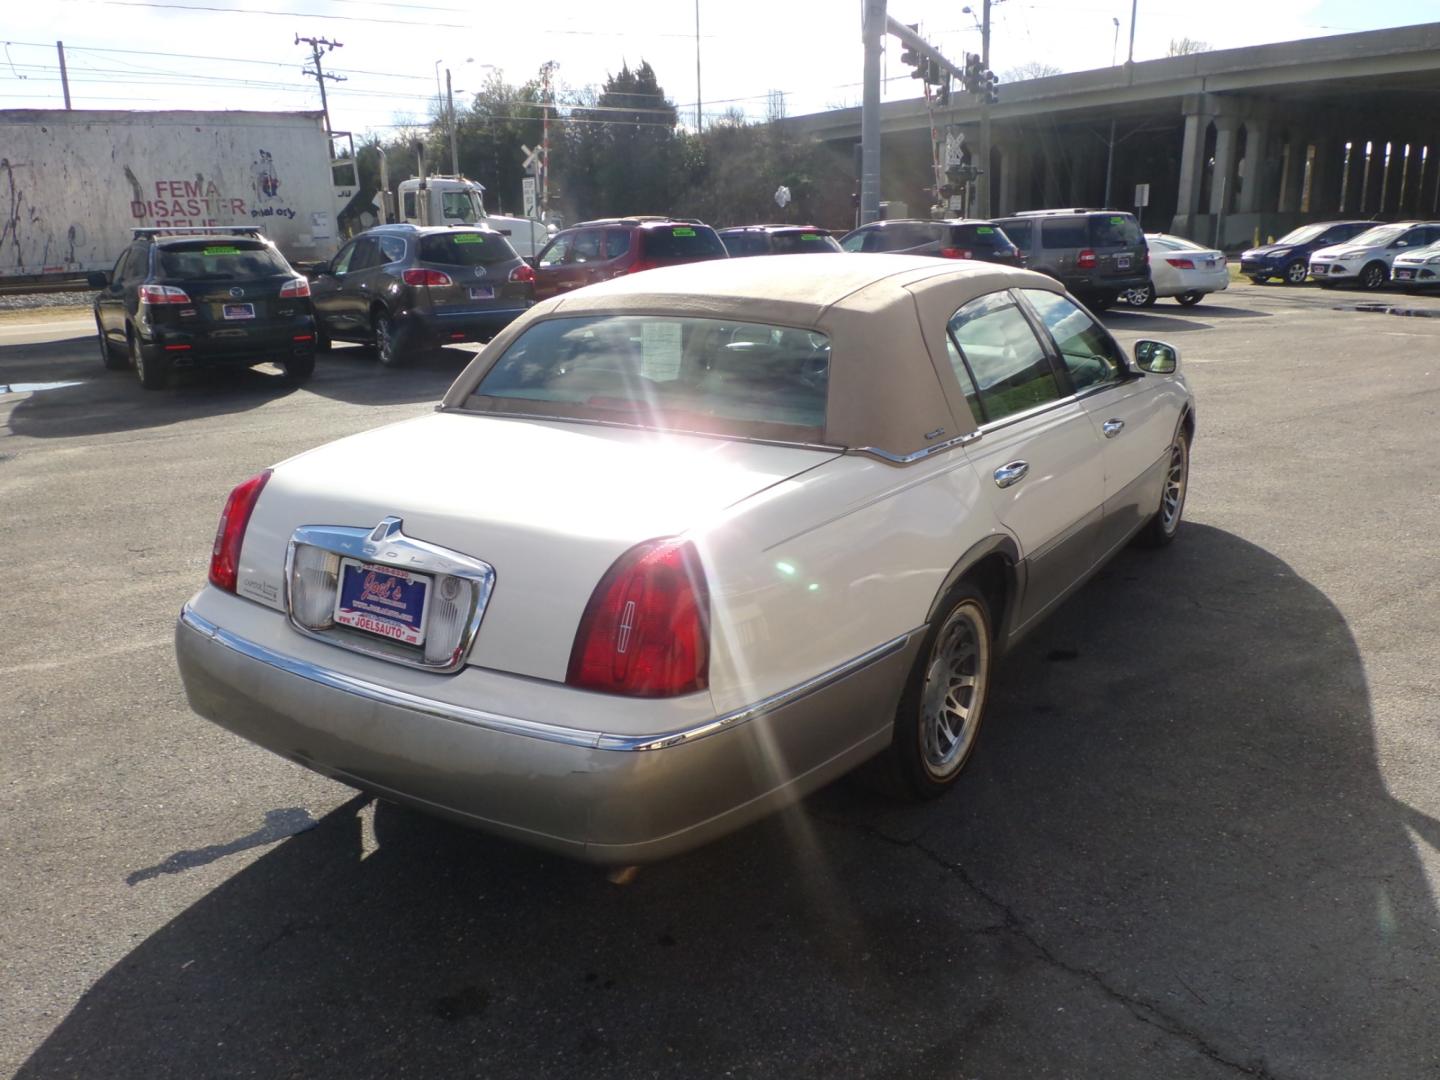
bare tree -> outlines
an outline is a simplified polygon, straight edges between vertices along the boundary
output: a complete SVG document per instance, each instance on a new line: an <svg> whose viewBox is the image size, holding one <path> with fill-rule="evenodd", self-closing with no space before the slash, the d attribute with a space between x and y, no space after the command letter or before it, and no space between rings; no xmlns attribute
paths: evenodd
<svg viewBox="0 0 1440 1080"><path fill-rule="evenodd" d="M1001 75L1001 82L1013 82L1046 77L1057 75L1062 73L1061 69L1053 65L1039 61L1031 61L1006 69Z"/></svg>
<svg viewBox="0 0 1440 1080"><path fill-rule="evenodd" d="M1174 57L1196 54L1211 51L1212 47L1209 43L1202 40L1183 37L1179 39L1171 39L1167 52L1167 56Z"/></svg>

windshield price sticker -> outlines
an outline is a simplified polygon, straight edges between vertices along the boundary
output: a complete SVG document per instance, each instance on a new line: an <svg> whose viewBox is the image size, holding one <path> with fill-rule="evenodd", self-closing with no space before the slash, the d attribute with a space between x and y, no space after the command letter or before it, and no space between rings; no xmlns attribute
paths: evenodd
<svg viewBox="0 0 1440 1080"><path fill-rule="evenodd" d="M683 342L680 324L671 322L645 322L642 329L642 346L641 373L642 377L659 382L674 381L680 374Z"/></svg>
<svg viewBox="0 0 1440 1080"><path fill-rule="evenodd" d="M239 248L234 246L208 246L203 249L202 254L207 256L218 255L239 255L241 252Z"/></svg>
<svg viewBox="0 0 1440 1080"><path fill-rule="evenodd" d="M689 227L677 227L672 229L672 236L681 237L693 237L697 234L694 229Z"/></svg>
<svg viewBox="0 0 1440 1080"><path fill-rule="evenodd" d="M481 244L485 243L487 238L483 234L475 233L468 234L462 233L453 234L453 241L458 244Z"/></svg>
<svg viewBox="0 0 1440 1080"><path fill-rule="evenodd" d="M1113 225L1123 225L1124 221L1123 217L1111 217L1109 222Z"/></svg>
<svg viewBox="0 0 1440 1080"><path fill-rule="evenodd" d="M977 234L982 235L991 235L995 232L994 228L985 226L979 226L976 230Z"/></svg>
<svg viewBox="0 0 1440 1080"><path fill-rule="evenodd" d="M800 240L805 241L814 242L820 240L821 238L818 234L810 233L805 234L801 234Z"/></svg>

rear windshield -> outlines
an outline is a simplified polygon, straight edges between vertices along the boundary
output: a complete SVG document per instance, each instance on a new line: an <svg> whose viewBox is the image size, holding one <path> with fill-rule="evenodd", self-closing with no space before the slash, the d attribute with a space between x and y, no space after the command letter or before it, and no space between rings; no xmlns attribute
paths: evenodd
<svg viewBox="0 0 1440 1080"><path fill-rule="evenodd" d="M1040 221L1042 245L1046 249L1088 248L1092 243L1085 218L1045 218Z"/></svg>
<svg viewBox="0 0 1440 1080"><path fill-rule="evenodd" d="M762 233L748 233L739 233L720 234L722 241L728 252L733 257L767 254L769 248L766 236Z"/></svg>
<svg viewBox="0 0 1440 1080"><path fill-rule="evenodd" d="M1144 236L1133 216L1126 214L1096 214L1089 217L1090 244L1095 248L1110 247L1136 247L1144 245Z"/></svg>
<svg viewBox="0 0 1440 1080"><path fill-rule="evenodd" d="M826 335L802 329L701 318L630 315L594 315L539 321L524 331L485 375L465 406L481 411L609 422L648 428L809 443L821 442L825 426L830 350Z"/></svg>
<svg viewBox="0 0 1440 1080"><path fill-rule="evenodd" d="M279 253L264 243L250 239L217 238L212 240L198 240L166 245L159 250L159 275L162 280L208 280L215 281L238 280L290 274L294 272Z"/></svg>
<svg viewBox="0 0 1440 1080"><path fill-rule="evenodd" d="M487 265L513 260L518 257L506 239L500 233L478 230L458 230L450 232L425 235L420 238L419 258L421 262L468 266Z"/></svg>
<svg viewBox="0 0 1440 1080"><path fill-rule="evenodd" d="M771 251L776 254L814 253L821 252L834 252L842 250L837 241L828 234L807 230L792 232L776 232L771 235Z"/></svg>
<svg viewBox="0 0 1440 1080"><path fill-rule="evenodd" d="M727 253L724 245L713 230L704 225L678 225L644 230L643 250L646 258L654 260L674 259L683 260L726 257Z"/></svg>
<svg viewBox="0 0 1440 1080"><path fill-rule="evenodd" d="M974 249L1009 251L1013 249L1014 245L1004 230L997 226L978 224L950 225L950 243L954 246L962 246Z"/></svg>

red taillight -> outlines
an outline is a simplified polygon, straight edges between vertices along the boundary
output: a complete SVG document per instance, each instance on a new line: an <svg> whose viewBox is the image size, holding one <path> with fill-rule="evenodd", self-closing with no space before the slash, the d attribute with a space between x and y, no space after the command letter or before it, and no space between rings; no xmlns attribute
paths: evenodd
<svg viewBox="0 0 1440 1080"><path fill-rule="evenodd" d="M220 518L213 547L208 580L218 587L235 593L240 551L251 514L262 490L272 474L272 470L267 469L234 488L228 498Z"/></svg>
<svg viewBox="0 0 1440 1080"><path fill-rule="evenodd" d="M945 258L960 259L970 259L974 256L970 249L964 249L953 247L942 247L939 251L940 256Z"/></svg>
<svg viewBox="0 0 1440 1080"><path fill-rule="evenodd" d="M1085 249L1078 254L1076 266L1081 269L1094 269L1098 264L1097 258L1095 252L1089 249Z"/></svg>
<svg viewBox="0 0 1440 1080"><path fill-rule="evenodd" d="M139 302L143 304L155 305L176 304L189 304L191 300L183 289L171 286L147 284L139 286Z"/></svg>
<svg viewBox="0 0 1440 1080"><path fill-rule="evenodd" d="M635 261L627 268L626 272L631 273L635 273L657 268L660 264L656 262L641 259Z"/></svg>
<svg viewBox="0 0 1440 1080"><path fill-rule="evenodd" d="M304 278L296 278L285 284L279 292L279 298L305 298L310 297L311 293L308 280Z"/></svg>
<svg viewBox="0 0 1440 1080"><path fill-rule="evenodd" d="M1195 265L1192 259L1184 257L1172 257L1166 256L1166 262L1173 267L1184 269L1194 269Z"/></svg>
<svg viewBox="0 0 1440 1080"><path fill-rule="evenodd" d="M417 286L449 286L453 284L452 279L445 272L424 268L405 269L402 274L403 281L408 285Z"/></svg>
<svg viewBox="0 0 1440 1080"><path fill-rule="evenodd" d="M534 268L527 264L522 264L513 269L509 275L509 281L516 283L534 283L536 276Z"/></svg>
<svg viewBox="0 0 1440 1080"><path fill-rule="evenodd" d="M668 697L704 689L708 686L709 620L708 588L699 557L692 543L670 539L644 542L622 555L598 583L580 620L565 681L574 687L639 697Z"/></svg>

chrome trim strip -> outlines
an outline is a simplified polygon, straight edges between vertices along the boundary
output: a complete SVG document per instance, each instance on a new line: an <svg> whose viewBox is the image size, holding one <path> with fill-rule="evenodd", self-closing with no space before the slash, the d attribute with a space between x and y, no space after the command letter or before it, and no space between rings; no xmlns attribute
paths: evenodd
<svg viewBox="0 0 1440 1080"><path fill-rule="evenodd" d="M661 735L625 736L602 734L597 744L597 749L630 751L658 750L697 740L743 724L775 711L842 679L879 660L898 652L918 632L925 628L921 627L910 631L828 671L753 704L731 712L701 725Z"/></svg>
<svg viewBox="0 0 1440 1080"><path fill-rule="evenodd" d="M284 582L284 607L291 626L302 634L332 645L426 671L453 672L462 668L477 635L497 577L491 564L405 535L401 518L389 515L371 529L337 526L303 526L295 530L287 546ZM472 584L472 608L449 658L442 663L426 663L421 652L416 659L399 652L379 637L373 643L361 638L308 628L294 617L291 595L296 547L302 543L340 556L432 575L458 577Z"/></svg>
<svg viewBox="0 0 1440 1080"><path fill-rule="evenodd" d="M905 455L898 455L877 447L867 446L853 448L852 452L867 454L889 463L901 465L910 464L958 446L964 446L979 440L984 432L980 429L931 446L925 447Z"/></svg>
<svg viewBox="0 0 1440 1080"><path fill-rule="evenodd" d="M179 618L184 626L246 657L304 679L381 704L494 731L582 748L626 752L648 751L669 748L733 729L792 703L899 651L923 626L910 631L824 673L763 700L695 726L656 735L622 735L527 720L431 699L328 669L297 658L286 656L228 631L193 611L187 602Z"/></svg>

